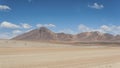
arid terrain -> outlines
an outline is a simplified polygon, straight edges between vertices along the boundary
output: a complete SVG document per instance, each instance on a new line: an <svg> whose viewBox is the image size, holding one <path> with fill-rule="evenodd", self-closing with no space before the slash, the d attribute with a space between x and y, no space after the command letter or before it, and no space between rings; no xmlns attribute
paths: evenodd
<svg viewBox="0 0 120 68"><path fill-rule="evenodd" d="M120 0L0 0L0 68L120 68L120 6Z"/></svg>
<svg viewBox="0 0 120 68"><path fill-rule="evenodd" d="M0 68L120 68L120 47L98 46L78 46L63 44L48 43L38 42L21 41L5 40L0 40Z"/></svg>

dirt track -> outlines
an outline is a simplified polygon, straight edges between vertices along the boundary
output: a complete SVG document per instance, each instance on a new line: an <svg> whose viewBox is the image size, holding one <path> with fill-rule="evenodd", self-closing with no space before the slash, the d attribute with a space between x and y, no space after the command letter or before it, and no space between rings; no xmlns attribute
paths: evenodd
<svg viewBox="0 0 120 68"><path fill-rule="evenodd" d="M50 47L14 47L16 48L11 47L7 48L5 47L1 47L0 50L0 68L120 68L120 47L102 47L98 48L92 47L93 48L85 47L69 47L71 46L65 47L61 45L61 47L52 46ZM39 45L41 45L40 42ZM14 43L13 45L15 45ZM9 44L10 46L10 43Z"/></svg>

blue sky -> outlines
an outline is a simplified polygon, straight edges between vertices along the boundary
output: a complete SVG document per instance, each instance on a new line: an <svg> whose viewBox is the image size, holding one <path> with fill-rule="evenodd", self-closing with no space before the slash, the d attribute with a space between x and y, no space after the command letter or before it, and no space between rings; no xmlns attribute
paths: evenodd
<svg viewBox="0 0 120 68"><path fill-rule="evenodd" d="M120 7L120 0L81 0L0 0L0 38L10 38L17 35L36 28L43 26L47 27L56 32L60 32L71 33L73 34L82 32L91 31L99 31L107 33L115 34L119 34L120 32L120 10L119 5Z"/></svg>

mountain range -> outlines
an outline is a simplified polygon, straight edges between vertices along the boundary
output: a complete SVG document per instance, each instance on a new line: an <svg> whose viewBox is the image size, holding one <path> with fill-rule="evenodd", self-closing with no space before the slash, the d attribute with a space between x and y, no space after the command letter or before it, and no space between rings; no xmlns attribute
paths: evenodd
<svg viewBox="0 0 120 68"><path fill-rule="evenodd" d="M104 41L108 42L112 41L113 43L113 41L117 42L120 41L120 35L115 35L115 36L111 34L107 33L102 33L97 31L89 32L83 32L75 35L63 33L56 33L52 31L45 27L41 27L38 29L36 29L26 33L20 35L13 38L11 39L16 40L27 40L42 41L64 41L62 42L66 41L70 41L81 42L106 42Z"/></svg>

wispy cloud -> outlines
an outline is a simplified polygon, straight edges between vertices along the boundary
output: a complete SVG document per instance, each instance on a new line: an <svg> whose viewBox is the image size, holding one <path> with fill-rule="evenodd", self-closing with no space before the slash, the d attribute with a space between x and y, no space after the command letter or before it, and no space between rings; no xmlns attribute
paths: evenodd
<svg viewBox="0 0 120 68"><path fill-rule="evenodd" d="M0 39L9 39L10 37L8 33L0 33Z"/></svg>
<svg viewBox="0 0 120 68"><path fill-rule="evenodd" d="M12 33L15 34L21 34L23 32L20 30L13 30Z"/></svg>
<svg viewBox="0 0 120 68"><path fill-rule="evenodd" d="M116 35L116 34L120 34L120 26L112 25L102 25L97 28L95 28L89 27L83 24L81 24L78 26L79 32L86 32L97 31L105 33L108 33Z"/></svg>
<svg viewBox="0 0 120 68"><path fill-rule="evenodd" d="M49 27L47 28L52 27L52 28L55 27L57 26L53 24L38 24L36 25L39 29L39 27Z"/></svg>
<svg viewBox="0 0 120 68"><path fill-rule="evenodd" d="M23 33L24 33L24 31L18 30L13 30L10 32L0 32L0 39L10 39L14 37Z"/></svg>
<svg viewBox="0 0 120 68"><path fill-rule="evenodd" d="M71 29L64 29L57 32L59 33L63 33L72 34L76 34L76 32Z"/></svg>
<svg viewBox="0 0 120 68"><path fill-rule="evenodd" d="M21 24L24 29L28 29L32 28L32 26L26 23L23 23Z"/></svg>
<svg viewBox="0 0 120 68"><path fill-rule="evenodd" d="M8 5L0 5L0 11L12 10L11 9Z"/></svg>
<svg viewBox="0 0 120 68"><path fill-rule="evenodd" d="M102 4L95 3L92 5L88 5L88 7L95 9L103 9L104 7L104 5Z"/></svg>
<svg viewBox="0 0 120 68"><path fill-rule="evenodd" d="M81 24L78 26L78 30L79 28L80 32L85 32L93 30L85 25Z"/></svg>
<svg viewBox="0 0 120 68"><path fill-rule="evenodd" d="M12 28L10 29L20 28L20 26L7 21L3 21L0 25L0 27L5 28Z"/></svg>
<svg viewBox="0 0 120 68"><path fill-rule="evenodd" d="M4 21L0 23L0 28L2 28L0 31L0 38L5 39L9 39L18 35L24 33L31 28L32 28L32 26L26 23L22 24L15 24L11 22L5 21ZM5 28L6 31L5 32L3 31ZM11 30L7 32L6 33L7 30Z"/></svg>
<svg viewBox="0 0 120 68"><path fill-rule="evenodd" d="M29 29L33 27L29 24L25 23L17 24L15 24L11 22L5 21L4 21L0 23L0 27L4 28L15 29L17 28L22 29Z"/></svg>

